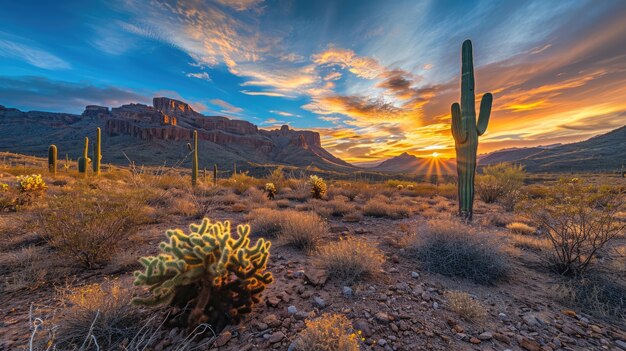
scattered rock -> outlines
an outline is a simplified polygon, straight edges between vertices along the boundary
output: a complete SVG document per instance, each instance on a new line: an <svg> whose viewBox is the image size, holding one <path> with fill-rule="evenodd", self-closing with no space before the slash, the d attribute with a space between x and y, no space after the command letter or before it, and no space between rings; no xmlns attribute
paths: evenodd
<svg viewBox="0 0 626 351"><path fill-rule="evenodd" d="M481 342L481 340L475 337L471 337L469 341L470 343L475 344L480 344Z"/></svg>
<svg viewBox="0 0 626 351"><path fill-rule="evenodd" d="M353 293L353 289L347 286L343 286L345 287L342 287L342 295L347 298L352 297Z"/></svg>
<svg viewBox="0 0 626 351"><path fill-rule="evenodd" d="M232 337L232 333L229 331L223 331L215 340L214 345L218 347L224 346L225 345L230 341Z"/></svg>
<svg viewBox="0 0 626 351"><path fill-rule="evenodd" d="M412 273L411 271L411 277L415 279L419 278L420 277L419 273L413 271Z"/></svg>
<svg viewBox="0 0 626 351"><path fill-rule="evenodd" d="M320 297L316 296L313 299L316 306L320 308L322 308L326 307L326 303L324 299Z"/></svg>
<svg viewBox="0 0 626 351"><path fill-rule="evenodd" d="M292 305L288 307L287 310L290 315L293 315L297 313L298 311L296 307Z"/></svg>
<svg viewBox="0 0 626 351"><path fill-rule="evenodd" d="M385 324L389 323L392 319L388 314L382 311L381 311L377 313L376 313L374 317L376 320L382 323L386 323Z"/></svg>
<svg viewBox="0 0 626 351"><path fill-rule="evenodd" d="M269 341L272 344L274 344L283 340L285 336L283 332L279 331L274 333L270 336Z"/></svg>
<svg viewBox="0 0 626 351"><path fill-rule="evenodd" d="M489 340L493 338L493 333L489 332L482 332L478 337L479 339L484 341Z"/></svg>
<svg viewBox="0 0 626 351"><path fill-rule="evenodd" d="M542 351L542 349L540 345L535 341L531 339L524 337L522 337L518 340L520 345L523 349L530 351Z"/></svg>
<svg viewBox="0 0 626 351"><path fill-rule="evenodd" d="M368 337L372 336L373 333L368 322L364 319L360 319L353 323L354 328L362 333L363 336Z"/></svg>
<svg viewBox="0 0 626 351"><path fill-rule="evenodd" d="M269 314L263 319L263 323L267 324L270 327L277 327L281 325L281 321L273 314Z"/></svg>
<svg viewBox="0 0 626 351"><path fill-rule="evenodd" d="M326 271L321 269L311 269L306 271L305 270L304 276L306 281L315 286L323 286L326 282L328 278L328 275Z"/></svg>

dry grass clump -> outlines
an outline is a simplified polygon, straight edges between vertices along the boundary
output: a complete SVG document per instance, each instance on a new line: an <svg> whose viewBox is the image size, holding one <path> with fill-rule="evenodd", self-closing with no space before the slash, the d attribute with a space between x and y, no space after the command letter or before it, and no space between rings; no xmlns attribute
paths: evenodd
<svg viewBox="0 0 626 351"><path fill-rule="evenodd" d="M253 234L268 237L276 237L281 244L291 245L299 249L308 250L314 249L320 239L327 231L327 226L325 221L317 214L292 210L285 210L281 211L272 209L260 208L254 210L246 217L254 231Z"/></svg>
<svg viewBox="0 0 626 351"><path fill-rule="evenodd" d="M616 280L601 272L586 277L568 280L560 284L556 291L557 298L568 305L574 306L594 315L605 318L613 318L618 320L623 323L626 322L626 286L623 281Z"/></svg>
<svg viewBox="0 0 626 351"><path fill-rule="evenodd" d="M544 237L524 235L512 235L512 241L514 246L519 248L526 249L534 251L545 251L551 249L551 245L550 240Z"/></svg>
<svg viewBox="0 0 626 351"><path fill-rule="evenodd" d="M269 200L268 199L266 194L261 190L257 188L253 187L251 187L246 190L243 194L244 197L246 201L252 205L257 206L263 206L267 204Z"/></svg>
<svg viewBox="0 0 626 351"><path fill-rule="evenodd" d="M332 242L327 244L320 248L319 253L316 257L316 265L326 270L331 277L335 277L345 282L350 283L360 280L364 278L373 276L381 270L384 259L384 254L376 247L363 240L353 237L349 237L336 242Z"/></svg>
<svg viewBox="0 0 626 351"><path fill-rule="evenodd" d="M378 217L382 217L386 218L397 219L411 216L411 210L409 207L390 203L388 197L382 196L377 196L367 201L363 207L363 214L367 216Z"/></svg>
<svg viewBox="0 0 626 351"><path fill-rule="evenodd" d="M509 265L504 255L494 241L484 235L477 233L475 229L461 223L457 220L429 220L425 231L414 236L408 243L407 251L414 254L422 263L424 268L431 272L442 274L448 276L465 278L480 284L491 285L506 278L509 270Z"/></svg>
<svg viewBox="0 0 626 351"><path fill-rule="evenodd" d="M227 179L223 182L224 186L232 188L237 194L241 194L247 190L252 187L258 187L262 185L262 180L249 176L246 171L245 173L238 173L233 175Z"/></svg>
<svg viewBox="0 0 626 351"><path fill-rule="evenodd" d="M360 337L359 333L353 331L351 323L345 316L337 314L326 314L313 321L307 319L305 329L299 333L292 350L297 351L355 351L359 350L359 341Z"/></svg>
<svg viewBox="0 0 626 351"><path fill-rule="evenodd" d="M167 213L175 215L194 216L198 213L198 209L196 205L191 199L187 198L174 198L171 202L167 209Z"/></svg>
<svg viewBox="0 0 626 351"><path fill-rule="evenodd" d="M472 298L469 294L465 292L452 290L453 291L446 291L444 295L448 302L448 305L451 310L455 312L462 318L473 323L478 323L485 319L487 312L485 307L478 301Z"/></svg>
<svg viewBox="0 0 626 351"><path fill-rule="evenodd" d="M258 208L251 211L246 217L246 219L249 223L253 231L252 235L255 235L272 238L277 236L281 229L281 222L285 211L281 211L264 208Z"/></svg>
<svg viewBox="0 0 626 351"><path fill-rule="evenodd" d="M343 216L342 219L344 222L355 223L361 222L363 219L363 215L359 212L355 211L355 212L348 213Z"/></svg>
<svg viewBox="0 0 626 351"><path fill-rule="evenodd" d="M515 234L526 235L532 235L536 233L537 229L526 224L521 222L513 222L505 226L508 229Z"/></svg>
<svg viewBox="0 0 626 351"><path fill-rule="evenodd" d="M37 214L37 221L43 232L43 236L51 246L55 248L62 254L75 260L86 268L93 268L108 262L119 249L127 246L129 236L133 234L137 221L141 219L142 214L136 212L136 205L126 199L113 198L103 194L87 193L69 194L48 200L48 208L39 210Z"/></svg>
<svg viewBox="0 0 626 351"><path fill-rule="evenodd" d="M100 349L113 349L125 339L131 340L141 327L142 318L135 309L130 306L131 294L130 290L123 288L118 281L101 284L93 284L75 288L66 289L61 292L61 299L64 306L55 321L59 326L55 334L56 338L52 341L59 349L78 349L84 342L89 343L94 347L93 339L94 337Z"/></svg>
<svg viewBox="0 0 626 351"><path fill-rule="evenodd" d="M3 277L0 287L0 292L4 291L7 292L17 291L23 289L29 289L33 290L46 284L46 279L48 271L48 264L47 260L41 260L45 255L42 248L30 246L21 249L18 251L3 255L4 256L0 261L3 266L10 267L10 273Z"/></svg>
<svg viewBox="0 0 626 351"><path fill-rule="evenodd" d="M277 238L280 243L293 246L299 249L309 251L315 249L319 241L327 231L327 226L324 220L318 215L314 213L309 213L293 211L282 211L282 218L280 222L280 231Z"/></svg>

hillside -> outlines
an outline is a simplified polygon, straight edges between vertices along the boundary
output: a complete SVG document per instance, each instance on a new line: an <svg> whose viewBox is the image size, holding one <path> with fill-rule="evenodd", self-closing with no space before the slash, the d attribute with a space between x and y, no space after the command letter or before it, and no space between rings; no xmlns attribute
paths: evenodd
<svg viewBox="0 0 626 351"><path fill-rule="evenodd" d="M436 174L438 169L440 174L454 174L455 170L455 159L448 160L429 158L420 158L405 152L397 156L386 160L376 166L368 169L374 171L396 173L417 174L415 175Z"/></svg>
<svg viewBox="0 0 626 351"><path fill-rule="evenodd" d="M530 172L609 171L616 170L626 163L626 125L607 133L580 142L546 147L537 147L503 150L495 151L480 158L479 165L485 165L503 162L511 162L523 164Z"/></svg>
<svg viewBox="0 0 626 351"><path fill-rule="evenodd" d="M214 163L222 167L231 167L235 161L244 169L247 162L261 164L282 164L296 166L314 166L320 169L335 171L349 171L357 168L335 157L321 146L319 133L303 130L294 130L285 125L276 130L262 130L250 122L217 116L205 116L195 111L185 102L163 97L154 97L152 106L140 104L130 104L111 109L103 106L87 106L81 115L35 111L25 112L0 105L0 123L4 126L0 131L0 150L44 156L50 144L56 144L59 150L59 158L69 157L74 160L79 156L85 136L94 138L96 126L103 129L102 145L104 156L103 163L127 164L129 158L138 164L157 165L190 162L185 157L188 153L186 145L191 139L194 130L198 130L200 153L200 168L210 168Z"/></svg>

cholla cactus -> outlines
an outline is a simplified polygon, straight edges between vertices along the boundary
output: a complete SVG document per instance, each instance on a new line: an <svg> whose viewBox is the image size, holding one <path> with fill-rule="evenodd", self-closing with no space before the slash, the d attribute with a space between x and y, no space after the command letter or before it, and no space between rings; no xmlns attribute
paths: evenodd
<svg viewBox="0 0 626 351"><path fill-rule="evenodd" d="M5 183L0 183L0 192L5 192L9 190L9 185Z"/></svg>
<svg viewBox="0 0 626 351"><path fill-rule="evenodd" d="M327 188L326 184L322 178L315 175L311 175L309 181L311 188L311 193L313 197L313 198L320 199L326 194L327 190Z"/></svg>
<svg viewBox="0 0 626 351"><path fill-rule="evenodd" d="M403 190L404 188L405 187L401 184L398 184L397 187L398 190Z"/></svg>
<svg viewBox="0 0 626 351"><path fill-rule="evenodd" d="M237 235L232 235L230 221L212 222L205 217L200 224L190 224L190 234L185 234L181 229L166 230L170 242L163 242L159 245L161 252L158 256L141 257L139 262L145 267L145 271L136 271L134 285L147 285L154 296L147 299L135 299L133 303L149 305L169 304L188 311L181 317L190 329L202 323L207 323L219 330L228 324L238 322L246 314L251 312L252 304L260 302L260 294L273 279L271 272L265 272L271 243L261 238L251 247L249 237L250 225L237 225Z"/></svg>
<svg viewBox="0 0 626 351"><path fill-rule="evenodd" d="M265 185L265 189L264 189L267 195L268 199L273 200L277 192L277 190L274 184L272 183L266 183Z"/></svg>
<svg viewBox="0 0 626 351"><path fill-rule="evenodd" d="M17 185L18 189L22 192L29 193L39 193L45 191L47 188L47 186L42 178L41 174L33 174L31 175L27 175L17 176L17 180L18 184Z"/></svg>
<svg viewBox="0 0 626 351"><path fill-rule="evenodd" d="M414 190L414 186L411 184L410 184L406 186L406 189L410 191L413 191Z"/></svg>

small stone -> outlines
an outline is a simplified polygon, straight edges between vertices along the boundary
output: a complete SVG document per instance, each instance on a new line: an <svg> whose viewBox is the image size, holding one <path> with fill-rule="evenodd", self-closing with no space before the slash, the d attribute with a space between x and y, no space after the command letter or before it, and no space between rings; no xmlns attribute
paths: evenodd
<svg viewBox="0 0 626 351"><path fill-rule="evenodd" d="M464 328L461 326L457 324L456 324L451 328L457 333L462 333L464 332Z"/></svg>
<svg viewBox="0 0 626 351"><path fill-rule="evenodd" d="M387 343L385 339L380 339L377 341L377 345L378 344L381 346L385 346Z"/></svg>
<svg viewBox="0 0 626 351"><path fill-rule="evenodd" d="M299 311L294 315L295 319L299 320L303 320L309 317L308 313L304 311Z"/></svg>
<svg viewBox="0 0 626 351"><path fill-rule="evenodd" d="M493 333L489 332L483 332L477 337L481 340L486 341L484 340L489 340L493 338Z"/></svg>
<svg viewBox="0 0 626 351"><path fill-rule="evenodd" d="M345 297L352 297L353 293L353 289L347 286L343 286L345 287L342 287L342 295Z"/></svg>
<svg viewBox="0 0 626 351"><path fill-rule="evenodd" d="M439 308L439 304L437 302L433 302L433 305L432 305L434 309L438 309Z"/></svg>
<svg viewBox="0 0 626 351"><path fill-rule="evenodd" d="M321 269L312 269L311 270L307 270L304 274L305 280L315 286L323 286L326 282L328 278L328 275L326 271Z"/></svg>
<svg viewBox="0 0 626 351"><path fill-rule="evenodd" d="M381 311L381 312L376 313L374 317L375 317L376 320L382 323L388 323L391 321L391 317L386 313Z"/></svg>
<svg viewBox="0 0 626 351"><path fill-rule="evenodd" d="M592 325L591 328L593 332L600 334L602 334L602 329L599 327L595 325Z"/></svg>
<svg viewBox="0 0 626 351"><path fill-rule="evenodd" d="M274 296L271 296L267 298L267 305L273 307L277 307L280 302L280 300L278 297Z"/></svg>
<svg viewBox="0 0 626 351"><path fill-rule="evenodd" d="M477 344L481 343L481 340L475 337L471 337L469 341L469 342L473 344Z"/></svg>
<svg viewBox="0 0 626 351"><path fill-rule="evenodd" d="M413 271L412 273L411 271L411 277L415 279L419 278L420 274L419 276L419 273Z"/></svg>
<svg viewBox="0 0 626 351"><path fill-rule="evenodd" d="M508 316L504 313L499 313L498 316L501 321L507 321L509 320Z"/></svg>
<svg viewBox="0 0 626 351"><path fill-rule="evenodd" d="M274 333L270 336L269 341L272 344L274 344L281 341L285 336L283 332L279 331Z"/></svg>
<svg viewBox="0 0 626 351"><path fill-rule="evenodd" d="M281 325L281 322L274 314L270 314L263 318L263 323L267 324L270 327L276 327Z"/></svg>
<svg viewBox="0 0 626 351"><path fill-rule="evenodd" d="M507 335L499 333L495 333L493 336L493 338L501 342L506 344L510 344L510 339Z"/></svg>
<svg viewBox="0 0 626 351"><path fill-rule="evenodd" d="M521 347L526 350L531 351L542 351L541 347L536 341L523 337L519 340L519 342Z"/></svg>
<svg viewBox="0 0 626 351"><path fill-rule="evenodd" d="M293 315L297 313L298 311L296 307L292 305L290 306L289 306L287 310L290 315Z"/></svg>
<svg viewBox="0 0 626 351"><path fill-rule="evenodd" d="M398 255L394 255L391 257L391 261L394 263L399 263L399 259Z"/></svg>
<svg viewBox="0 0 626 351"><path fill-rule="evenodd" d="M366 337L370 337L373 333L367 321L363 319L361 319L356 321L353 325L356 330L361 331L362 335Z"/></svg>
<svg viewBox="0 0 626 351"><path fill-rule="evenodd" d="M320 297L316 296L313 298L315 305L316 305L320 308L324 308L326 305L326 303L324 299Z"/></svg>
<svg viewBox="0 0 626 351"><path fill-rule="evenodd" d="M577 315L575 311L567 309L563 310L562 309L562 313L568 316L573 317L575 318Z"/></svg>
<svg viewBox="0 0 626 351"><path fill-rule="evenodd" d="M626 350L626 342L621 340L616 340L615 342L617 346L623 350Z"/></svg>
<svg viewBox="0 0 626 351"><path fill-rule="evenodd" d="M224 331L217 337L214 343L215 346L220 347L225 345L230 341L232 337L232 333L229 331Z"/></svg>

